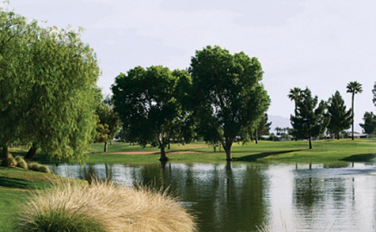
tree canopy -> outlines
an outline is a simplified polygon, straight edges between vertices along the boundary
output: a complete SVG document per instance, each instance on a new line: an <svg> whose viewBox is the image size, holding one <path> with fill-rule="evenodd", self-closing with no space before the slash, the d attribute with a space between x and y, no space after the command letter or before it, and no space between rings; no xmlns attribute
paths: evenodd
<svg viewBox="0 0 376 232"><path fill-rule="evenodd" d="M297 139L309 139L309 149L312 149L312 145L311 138L317 136L324 132L328 124L330 119L326 113L325 114L326 104L324 101L318 102L318 96L312 97L311 91L307 88L302 91L301 98L297 102L297 109L294 115L290 116L291 123L293 127L293 132Z"/></svg>
<svg viewBox="0 0 376 232"><path fill-rule="evenodd" d="M152 66L145 69L139 66L129 70L126 75L122 73L116 77L115 83L112 87L113 97L115 110L117 111L122 122L122 129L128 141L132 142L136 142L144 146L149 143L160 148L161 153L160 160L168 160L164 150L169 143L171 139L178 139L182 138L181 132L184 125L184 120L187 114L183 109L178 97L180 94L180 83L190 82L190 77L187 71L175 70L172 73L168 68L161 66Z"/></svg>
<svg viewBox="0 0 376 232"><path fill-rule="evenodd" d="M19 140L31 144L34 151L39 147L52 158L77 158L82 161L88 144L92 139L95 127L95 118L94 113L95 107L94 92L99 74L99 70L96 57L92 49L80 40L80 32L69 29L59 29L55 27L40 27L34 20L30 23L23 17L11 12L1 11L0 60L0 108L1 112L0 121L1 138L0 143L3 149L2 156L4 162L7 158L7 148L9 143ZM29 157L33 157L31 152Z"/></svg>
<svg viewBox="0 0 376 232"><path fill-rule="evenodd" d="M228 50L223 49L218 46L213 47L208 46L202 50L196 51L195 56L191 60L189 71L192 77L191 94L191 107L194 116L198 124L198 134L202 135L206 142L216 143L220 143L223 147L226 153L227 160L232 160L231 153L231 148L233 143L237 137L244 141L248 140L250 134L255 128L256 124L269 107L270 99L261 83L263 72L260 63L257 58L251 58L242 52L231 55Z"/></svg>
<svg viewBox="0 0 376 232"><path fill-rule="evenodd" d="M340 132L346 129L350 128L352 120L352 113L351 109L347 110L343 99L339 92L340 91L336 91L334 95L328 100L328 113L330 117L330 121L328 125L328 129L330 133L334 135L338 140L339 138Z"/></svg>

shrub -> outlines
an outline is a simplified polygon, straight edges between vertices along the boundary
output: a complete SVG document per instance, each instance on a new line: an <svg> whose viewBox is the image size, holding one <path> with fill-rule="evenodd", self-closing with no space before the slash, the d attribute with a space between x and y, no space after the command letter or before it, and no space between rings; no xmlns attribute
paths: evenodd
<svg viewBox="0 0 376 232"><path fill-rule="evenodd" d="M13 167L17 166L17 162L15 158L10 154L8 154L8 160L7 158L8 164L8 166L13 166Z"/></svg>
<svg viewBox="0 0 376 232"><path fill-rule="evenodd" d="M51 173L51 171L47 166L41 165L40 165L38 169L39 172L50 173Z"/></svg>
<svg viewBox="0 0 376 232"><path fill-rule="evenodd" d="M38 171L39 171L39 169L41 165L39 163L35 162L31 162L28 164L29 170Z"/></svg>
<svg viewBox="0 0 376 232"><path fill-rule="evenodd" d="M168 232L177 231L185 232L196 231L194 219L175 199L170 197L165 194L153 191L149 189L143 188L136 189L128 187L117 187L111 184L101 183L94 181L92 185L87 187L80 186L76 184L62 183L58 184L53 188L48 189L41 193L35 193L23 211L19 231L44 231L45 225L50 225L51 231L105 231L111 232L130 231L164 231ZM92 230L92 228L97 228L97 230ZM79 230L74 229L79 227Z"/></svg>
<svg viewBox="0 0 376 232"><path fill-rule="evenodd" d="M37 171L47 173L52 173L50 169L46 166L43 165L36 162L31 162L27 165L29 166L29 170Z"/></svg>
<svg viewBox="0 0 376 232"><path fill-rule="evenodd" d="M23 159L24 158L20 156L16 156L15 159L17 162L17 167L18 167L28 170L28 166L27 162Z"/></svg>

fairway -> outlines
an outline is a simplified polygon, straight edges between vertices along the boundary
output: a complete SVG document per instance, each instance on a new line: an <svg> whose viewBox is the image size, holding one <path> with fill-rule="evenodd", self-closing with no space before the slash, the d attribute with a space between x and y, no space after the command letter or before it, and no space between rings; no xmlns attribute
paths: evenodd
<svg viewBox="0 0 376 232"><path fill-rule="evenodd" d="M313 141L313 149L308 149L308 141L282 141L278 142L270 141L261 141L257 144L250 142L245 144L239 143L234 143L231 151L235 161L250 161L271 162L294 163L321 163L347 161L351 161L367 162L373 160L376 154L376 139L357 139L353 141L349 139L343 139L341 140L327 140ZM115 142L108 146L108 152L103 154L102 149L103 144L95 144L91 146L89 156L88 163L136 163L157 162L159 157L159 152L158 148L149 146L143 147L119 142ZM183 162L187 163L198 162L204 163L219 162L225 161L225 154L222 148L217 148L214 153L213 147L208 145L203 142L197 142L195 143L183 145L179 144L172 144L167 153L170 162ZM122 155L121 152L127 152ZM115 152L118 154L110 154Z"/></svg>

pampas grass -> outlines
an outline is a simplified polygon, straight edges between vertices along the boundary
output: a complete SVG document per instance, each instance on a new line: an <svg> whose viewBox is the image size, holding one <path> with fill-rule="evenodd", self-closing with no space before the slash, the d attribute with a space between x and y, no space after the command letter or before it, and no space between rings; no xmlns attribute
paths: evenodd
<svg viewBox="0 0 376 232"><path fill-rule="evenodd" d="M20 231L94 231L91 222L95 224L99 231L115 232L128 231L153 232L157 231L170 232L187 232L196 231L194 219L175 199L165 194L142 187L135 189L136 188L114 186L112 183L101 183L94 181L90 186L84 187L76 184L64 183L57 184L54 188L48 189L33 196L25 208L21 217ZM78 220L81 224L80 230L75 230L76 226ZM48 223L49 228L56 228L52 230L43 230Z"/></svg>

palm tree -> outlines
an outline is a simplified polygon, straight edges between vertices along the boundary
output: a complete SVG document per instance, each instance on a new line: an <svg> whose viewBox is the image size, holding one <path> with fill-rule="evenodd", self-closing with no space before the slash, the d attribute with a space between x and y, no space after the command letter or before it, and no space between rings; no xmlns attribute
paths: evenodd
<svg viewBox="0 0 376 232"><path fill-rule="evenodd" d="M352 93L352 126L352 140L354 140L354 98L355 94L362 93L362 85L356 81L355 81L347 84L347 93Z"/></svg>
<svg viewBox="0 0 376 232"><path fill-rule="evenodd" d="M297 106L297 102L301 97L302 90L300 88L296 87L292 88L294 89L290 89L290 91L288 95L288 96L291 101L295 101L295 113L296 115Z"/></svg>

